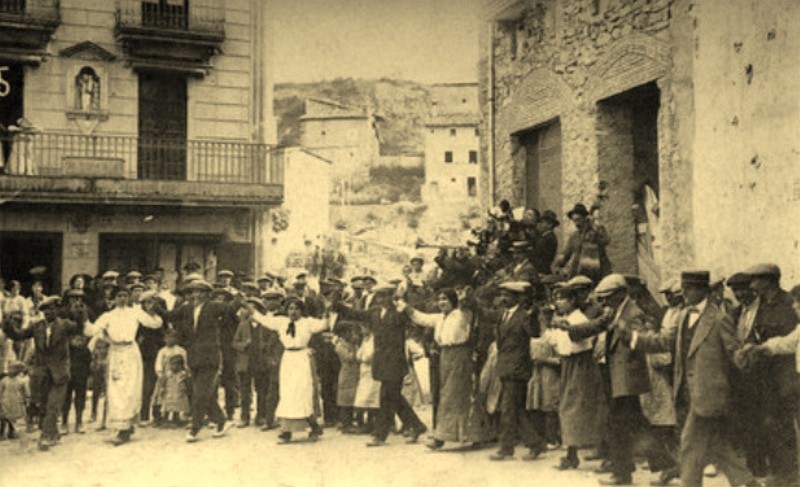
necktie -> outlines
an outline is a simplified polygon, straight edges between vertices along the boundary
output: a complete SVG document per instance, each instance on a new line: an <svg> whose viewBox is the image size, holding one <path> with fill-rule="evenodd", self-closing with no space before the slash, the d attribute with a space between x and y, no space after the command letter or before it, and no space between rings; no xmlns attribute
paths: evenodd
<svg viewBox="0 0 800 487"><path fill-rule="evenodd" d="M294 321L290 321L289 325L288 325L286 333L293 338L296 337L296 326Z"/></svg>

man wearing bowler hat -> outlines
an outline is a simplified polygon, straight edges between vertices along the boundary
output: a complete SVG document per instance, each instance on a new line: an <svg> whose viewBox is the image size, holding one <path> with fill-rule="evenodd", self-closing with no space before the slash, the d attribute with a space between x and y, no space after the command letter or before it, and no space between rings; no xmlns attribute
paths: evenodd
<svg viewBox="0 0 800 487"><path fill-rule="evenodd" d="M679 326L659 333L640 333L636 331L626 333L625 340L629 340L632 348L649 352L671 352L674 358L673 389L678 425L682 428L680 452L680 473L682 487L698 487L702 485L704 467L712 463L725 474L732 486L760 486L748 469L734 447L731 436L733 412L732 383L735 378L731 365L739 362L736 353L740 347L733 320L710 298L709 271L684 271L681 276L681 285L685 306L678 320Z"/></svg>

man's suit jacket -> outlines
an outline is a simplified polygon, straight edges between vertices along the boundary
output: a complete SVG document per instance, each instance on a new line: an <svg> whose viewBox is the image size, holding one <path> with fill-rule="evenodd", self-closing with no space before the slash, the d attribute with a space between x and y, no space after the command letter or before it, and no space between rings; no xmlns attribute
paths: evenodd
<svg viewBox="0 0 800 487"><path fill-rule="evenodd" d="M552 274L551 268L556 256L558 247L558 239L554 233L551 231L539 236L535 242L533 251L530 256L531 261L539 273L544 274Z"/></svg>
<svg viewBox="0 0 800 487"><path fill-rule="evenodd" d="M374 332L374 355L372 363L372 371L373 379L386 382L402 381L408 371L408 364L405 353L405 332L409 323L406 315L397 311L394 307L389 307L382 319L381 314L382 309L378 306L368 310L355 310L336 302L334 309L341 319L359 321Z"/></svg>
<svg viewBox="0 0 800 487"><path fill-rule="evenodd" d="M196 329L194 325L194 310L191 304L187 303L175 309L170 315L170 320L175 326L178 333L180 345L187 350L189 368L204 367L220 367L221 357L220 328L228 325L237 323L234 306L229 304L209 301L203 305L198 317Z"/></svg>
<svg viewBox="0 0 800 487"><path fill-rule="evenodd" d="M534 329L532 317L523 306L519 306L507 320L503 321L503 313L498 313L495 330L497 349L497 358L496 371L499 379L529 380L531 373L532 364L530 356L530 339L538 335Z"/></svg>
<svg viewBox="0 0 800 487"><path fill-rule="evenodd" d="M26 330L17 330L12 327L9 322L4 323L3 330L8 337L14 340L34 339L35 349L31 363L31 375L44 376L49 372L55 384L64 384L70 380L70 338L80 331L77 324L68 320L57 318L53 322L49 348L47 344L46 336L47 322L43 320L33 323Z"/></svg>
<svg viewBox="0 0 800 487"><path fill-rule="evenodd" d="M689 306L680 312L679 326L659 334L650 333L638 336L636 342L637 350L656 352L672 351L674 358L674 382L673 393L676 400L681 387L688 387L691 410L701 417L719 417L731 412L732 397L731 390L735 369L735 353L740 346L736 336L735 325L728 315L712 302L707 302L706 306L694 326L694 335L685 356L681 347L683 342L684 324L689 314Z"/></svg>
<svg viewBox="0 0 800 487"><path fill-rule="evenodd" d="M758 331L762 341L772 338L787 335L793 332L798 323L798 317L792 306L793 302L791 295L787 291L779 290L770 301L761 296L753 327ZM777 356L769 358L764 367L763 373L768 383L768 387L776 393L773 397L779 401L797 402L800 388L793 356Z"/></svg>
<svg viewBox="0 0 800 487"><path fill-rule="evenodd" d="M645 355L641 350L632 350L629 345L621 340L622 330L645 332L645 315L632 299L626 297L617 310L615 317L607 327L605 354L610 377L612 398L642 395L650 391L650 385ZM571 326L568 332L573 340L578 340L599 334L606 329L605 325L598 320L592 320L589 324L583 325Z"/></svg>

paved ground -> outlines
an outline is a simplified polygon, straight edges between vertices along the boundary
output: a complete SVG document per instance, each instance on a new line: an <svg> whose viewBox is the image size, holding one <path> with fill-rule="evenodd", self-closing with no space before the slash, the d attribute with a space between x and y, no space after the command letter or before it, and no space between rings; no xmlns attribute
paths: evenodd
<svg viewBox="0 0 800 487"><path fill-rule="evenodd" d="M94 431L90 424L89 432L83 435L71 434L63 438L62 443L48 452L36 451L35 435L23 435L22 439L0 441L0 487L67 487L144 486L148 487L293 486L335 487L342 486L490 486L506 487L520 485L540 487L554 486L597 487L597 476L591 472L597 462L584 462L577 471L561 472L553 468L564 451L552 451L533 463L517 459L504 462L489 462L488 457L494 450L430 452L422 444L406 445L401 436L391 436L387 447L367 449L365 436L344 436L329 428L318 443L277 445L275 431L262 432L255 428L233 429L228 437L212 440L210 430L202 431L200 443L190 444L184 443L185 430L137 429L132 442L117 448L107 443L111 433ZM653 475L640 469L635 476L636 485L648 485ZM719 477L705 483L713 487L728 485L724 478ZM421 417L430 417L428 410L420 410ZM518 449L517 458L526 452Z"/></svg>

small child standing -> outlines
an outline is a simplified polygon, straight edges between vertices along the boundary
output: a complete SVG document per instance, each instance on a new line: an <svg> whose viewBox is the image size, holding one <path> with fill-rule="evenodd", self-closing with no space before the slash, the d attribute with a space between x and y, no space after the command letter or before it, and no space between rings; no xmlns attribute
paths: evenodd
<svg viewBox="0 0 800 487"><path fill-rule="evenodd" d="M361 338L357 325L353 324L344 332L342 337L334 336L333 341L336 352L340 360L341 366L339 371L337 393L337 404L340 410L341 431L345 434L351 434L355 432L353 427L354 415L354 403L360 375L360 366L356 355Z"/></svg>
<svg viewBox="0 0 800 487"><path fill-rule="evenodd" d="M171 417L173 425L180 426L182 423L182 417L189 412L188 376L184 355L176 354L169 357L169 371L165 377L165 382L162 406L163 418L168 421Z"/></svg>
<svg viewBox="0 0 800 487"><path fill-rule="evenodd" d="M8 375L0 379L0 439L4 433L8 439L13 439L17 438L16 432L14 424L19 419L25 417L26 405L30 397L30 393L27 382L23 379L24 364L18 361L14 361L9 364L8 371Z"/></svg>
<svg viewBox="0 0 800 487"><path fill-rule="evenodd" d="M104 430L106 426L106 408L105 400L108 358L109 342L99 338L94 337L88 346L92 352L91 373L92 383L92 398L90 422L95 422L97 418L97 409L101 398L104 398L103 407L103 414L101 424L97 429Z"/></svg>
<svg viewBox="0 0 800 487"><path fill-rule="evenodd" d="M155 369L157 380L152 399L153 409L165 414L158 413L157 426L162 424L162 417L166 418L169 412L177 413L188 412L188 389L185 383L187 375L186 370L187 352L177 344L178 337L175 329L169 329L165 335L165 346L160 349L157 355L155 363ZM174 357L181 357L183 370L178 369L177 361L173 369L172 361ZM177 418L173 417L173 422L178 423L180 419L180 413ZM181 404L183 395L187 403L185 407ZM167 409L168 401L172 402L171 409Z"/></svg>

